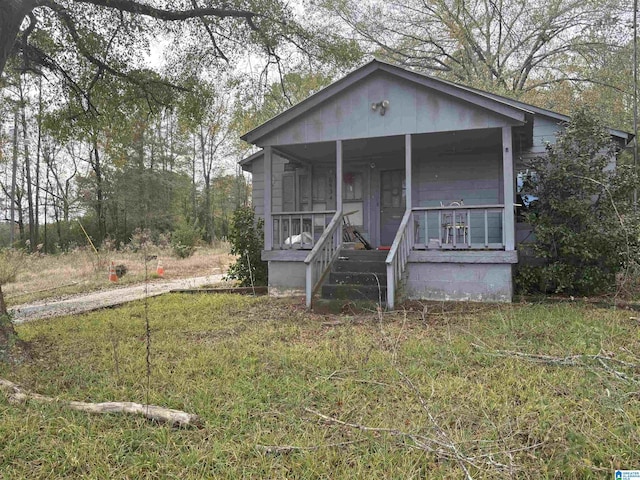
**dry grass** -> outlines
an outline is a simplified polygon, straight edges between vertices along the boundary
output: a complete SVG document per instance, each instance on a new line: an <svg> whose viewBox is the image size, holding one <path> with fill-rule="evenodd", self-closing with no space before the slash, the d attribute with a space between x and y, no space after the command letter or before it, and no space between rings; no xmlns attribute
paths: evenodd
<svg viewBox="0 0 640 480"><path fill-rule="evenodd" d="M113 261L115 265L124 264L127 268L127 273L119 280L118 284L133 284L143 282L145 277L145 254L138 252L101 252L97 255L92 250L84 249L65 254L55 255L31 255L26 258L17 276L16 281L3 287L8 305L15 305L43 299L110 288L114 285L108 280L108 265ZM147 255L157 255L165 270L164 279L168 280L224 273L233 260L227 244L222 244L213 248L198 248L191 257L184 259L175 258L170 250L152 249ZM156 273L157 259L147 261L148 276L153 280L158 279Z"/></svg>

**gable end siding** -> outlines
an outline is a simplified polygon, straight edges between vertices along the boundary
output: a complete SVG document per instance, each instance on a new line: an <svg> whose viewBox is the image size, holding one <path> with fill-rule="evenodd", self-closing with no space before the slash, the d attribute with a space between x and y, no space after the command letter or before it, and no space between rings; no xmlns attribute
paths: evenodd
<svg viewBox="0 0 640 480"><path fill-rule="evenodd" d="M259 139L259 145L286 145L396 135L491 128L495 128L518 123L514 120L456 98L383 72L377 72L339 93L285 125ZM380 110L373 111L371 105L384 100L389 100L389 106L384 115L380 115Z"/></svg>

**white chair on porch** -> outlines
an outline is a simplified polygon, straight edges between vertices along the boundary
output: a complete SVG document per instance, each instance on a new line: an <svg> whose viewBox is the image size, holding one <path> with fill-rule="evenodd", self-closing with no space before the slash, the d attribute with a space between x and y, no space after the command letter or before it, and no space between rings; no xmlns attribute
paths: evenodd
<svg viewBox="0 0 640 480"><path fill-rule="evenodd" d="M455 210L447 210L442 213L442 227L444 235L444 244L452 244L457 245L461 239L463 244L467 244L468 232L468 223L467 212L462 212ZM463 200L450 202L448 207L463 207L464 205ZM445 206L441 201L441 207Z"/></svg>

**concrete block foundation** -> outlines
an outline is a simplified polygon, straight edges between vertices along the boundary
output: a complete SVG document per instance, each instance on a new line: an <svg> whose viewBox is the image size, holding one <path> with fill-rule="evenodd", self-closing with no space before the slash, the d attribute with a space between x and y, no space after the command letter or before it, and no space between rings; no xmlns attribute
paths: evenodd
<svg viewBox="0 0 640 480"><path fill-rule="evenodd" d="M411 252L403 289L401 288L402 296L407 299L492 302L511 302L513 295L513 281L512 274L513 264L517 262L517 253L500 251L496 252L483 252L468 251L464 252Z"/></svg>

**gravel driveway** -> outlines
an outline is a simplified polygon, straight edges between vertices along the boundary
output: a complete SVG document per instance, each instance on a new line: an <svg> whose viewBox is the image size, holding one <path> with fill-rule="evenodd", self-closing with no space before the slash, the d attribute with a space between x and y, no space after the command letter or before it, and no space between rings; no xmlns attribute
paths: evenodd
<svg viewBox="0 0 640 480"><path fill-rule="evenodd" d="M194 288L217 283L222 281L222 274L216 274L207 276L150 283L146 285L138 285L118 288L85 294L75 295L57 299L50 299L32 303L15 306L9 309L13 314L13 322L18 324L33 320L81 313L145 298L145 294L149 296L155 296L163 294L175 289L183 289Z"/></svg>

